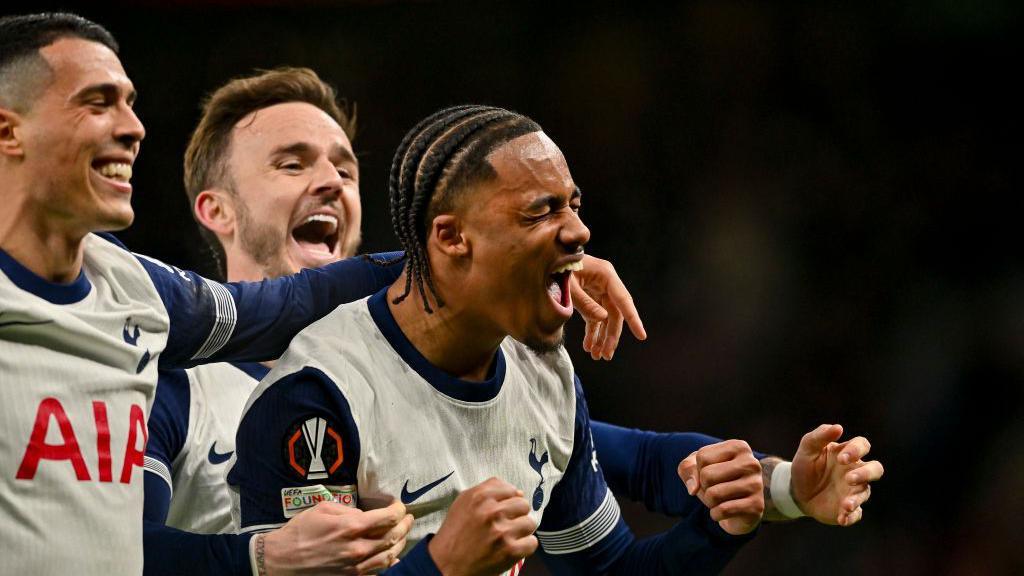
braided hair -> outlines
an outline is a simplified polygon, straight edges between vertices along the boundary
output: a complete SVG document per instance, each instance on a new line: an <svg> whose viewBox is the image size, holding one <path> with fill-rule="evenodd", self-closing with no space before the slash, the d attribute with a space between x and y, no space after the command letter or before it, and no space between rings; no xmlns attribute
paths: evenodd
<svg viewBox="0 0 1024 576"><path fill-rule="evenodd" d="M525 134L541 131L541 127L526 116L501 108L477 105L463 105L445 109L428 116L407 133L398 147L392 163L389 180L389 200L393 228L405 251L407 269L405 291L392 302L397 305L410 294L414 281L428 313L433 312L426 293L428 289L439 307L445 306L434 286L426 250L427 236L434 217L452 210L458 196L474 185L495 177L496 173L485 157L498 146Z"/></svg>

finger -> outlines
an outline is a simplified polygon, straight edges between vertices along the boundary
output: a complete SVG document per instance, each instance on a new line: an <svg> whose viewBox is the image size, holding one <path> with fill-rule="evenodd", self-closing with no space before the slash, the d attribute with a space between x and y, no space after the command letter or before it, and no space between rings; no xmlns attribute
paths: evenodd
<svg viewBox="0 0 1024 576"><path fill-rule="evenodd" d="M536 531L537 525L533 518L528 515L522 515L518 517L504 521L501 527L506 534L516 539L522 538L531 535Z"/></svg>
<svg viewBox="0 0 1024 576"><path fill-rule="evenodd" d="M587 323L586 328L585 342L584 346L586 351L590 353L593 360L597 360L600 358L598 352L597 343L601 336L604 326L604 322L594 322L592 323Z"/></svg>
<svg viewBox="0 0 1024 576"><path fill-rule="evenodd" d="M700 468L699 479L701 485L706 490L716 485L750 476L760 477L762 464L751 455L738 455L731 460L724 462L706 465Z"/></svg>
<svg viewBox="0 0 1024 576"><path fill-rule="evenodd" d="M505 499L499 502L494 511L498 516L507 519L514 519L528 515L531 509L531 505L525 498L519 497Z"/></svg>
<svg viewBox="0 0 1024 576"><path fill-rule="evenodd" d="M841 506L842 509L848 513L851 513L855 510L860 507L869 499L871 494L870 485L867 485L864 490L843 499Z"/></svg>
<svg viewBox="0 0 1024 576"><path fill-rule="evenodd" d="M363 512L361 519L364 527L363 529L367 534L382 533L392 529L402 521L406 515L405 507L400 501L396 501L386 507Z"/></svg>
<svg viewBox="0 0 1024 576"><path fill-rule="evenodd" d="M687 492L692 496L700 489L699 477L699 470L696 459L696 452L693 452L680 462L677 468L677 474L683 482L687 489Z"/></svg>
<svg viewBox="0 0 1024 576"><path fill-rule="evenodd" d="M711 516L714 520L719 521L731 518L742 518L746 517L759 518L763 515L765 505L763 495L751 495L744 498L728 500L717 505L710 509Z"/></svg>
<svg viewBox="0 0 1024 576"><path fill-rule="evenodd" d="M752 451L749 445L745 441L732 439L712 444L703 447L696 452L697 463L700 468L713 464L724 462L734 459L738 454L748 454L752 455Z"/></svg>
<svg viewBox="0 0 1024 576"><path fill-rule="evenodd" d="M539 544L536 536L531 533L510 543L508 547L508 552L509 556L517 560L525 558L533 554L537 549Z"/></svg>
<svg viewBox="0 0 1024 576"><path fill-rule="evenodd" d="M704 494L702 500L708 508L716 506L728 501L741 500L754 496L759 497L763 502L763 483L759 475L756 474L710 486L704 482Z"/></svg>
<svg viewBox="0 0 1024 576"><path fill-rule="evenodd" d="M491 477L472 489L478 498L491 498L499 501L515 497L522 497L523 493L517 487L506 481L496 477Z"/></svg>
<svg viewBox="0 0 1024 576"><path fill-rule="evenodd" d="M830 443L835 441L841 437L843 430L842 426L837 424L823 424L803 436L798 447L797 454L807 457L814 457L820 454Z"/></svg>
<svg viewBox="0 0 1024 576"><path fill-rule="evenodd" d="M839 525L846 527L851 526L861 520L863 516L863 508L858 508L850 513L840 513L840 514L837 520Z"/></svg>
<svg viewBox="0 0 1024 576"><path fill-rule="evenodd" d="M623 317L617 310L613 309L606 322L606 336L603 343L602 351L602 357L607 360L611 360L618 345L622 331L623 323Z"/></svg>
<svg viewBox="0 0 1024 576"><path fill-rule="evenodd" d="M574 276L570 274L570 290L571 300L574 306L587 323L603 321L608 315L608 311L589 295L585 291Z"/></svg>
<svg viewBox="0 0 1024 576"><path fill-rule="evenodd" d="M370 558L358 564L356 568L358 573L362 574L382 571L397 563L399 556L404 549L407 542L404 535L394 541L391 545L386 547Z"/></svg>
<svg viewBox="0 0 1024 576"><path fill-rule="evenodd" d="M591 352L591 355L594 360L600 360L604 358L604 352L605 346L611 327L610 323L607 319L601 322L600 330L595 335Z"/></svg>
<svg viewBox="0 0 1024 576"><path fill-rule="evenodd" d="M869 453L870 449L870 443L864 436L858 436L844 443L840 453L838 459L841 464L848 464L861 459Z"/></svg>
<svg viewBox="0 0 1024 576"><path fill-rule="evenodd" d="M591 352L595 335L600 330L600 322L587 322L585 326L585 332L583 342L583 348L585 352Z"/></svg>
<svg viewBox="0 0 1024 576"><path fill-rule="evenodd" d="M882 465L879 461L870 461L854 469L846 474L846 481L851 485L861 484L878 480L884 475L884 469Z"/></svg>
<svg viewBox="0 0 1024 576"><path fill-rule="evenodd" d="M608 297L612 304L624 319L634 337L642 341L646 339L647 335L641 319L630 294L624 285L619 281L610 283L608 290Z"/></svg>

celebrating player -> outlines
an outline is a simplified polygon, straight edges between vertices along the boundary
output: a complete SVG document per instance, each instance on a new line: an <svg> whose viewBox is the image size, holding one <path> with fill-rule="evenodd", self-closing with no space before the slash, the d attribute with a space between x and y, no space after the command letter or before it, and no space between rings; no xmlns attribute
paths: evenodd
<svg viewBox="0 0 1024 576"><path fill-rule="evenodd" d="M237 461L228 478L239 489L240 523L247 532L277 525L302 508L283 496L327 490L375 503L399 497L418 518L408 539L412 552L393 570L410 573L435 566L447 574L512 568L535 547L534 527L549 560L560 572L580 569L643 572L658 566L668 569L718 568L744 539L727 537L696 513L667 535L642 544L634 542L599 471L582 394L561 343L562 324L572 311L567 286L590 234L575 214L580 198L559 151L530 119L497 108L461 107L433 115L413 130L399 148L391 176L392 217L408 256L404 278L366 301L344 306L301 334L251 400L237 437ZM764 507L759 463L749 455L746 465L712 481L710 467L732 459L702 461L697 453L695 466L705 466L692 490L704 497L731 501L731 507L719 511L725 529L742 535L757 525ZM750 448L728 443L724 450L737 456ZM717 482L729 485L731 492L709 496ZM339 323L360 329L341 335L331 327Z"/></svg>
<svg viewBox="0 0 1024 576"><path fill-rule="evenodd" d="M333 90L307 69L281 69L231 81L212 95L186 154L186 186L204 235L225 261L229 280L251 280L293 272L354 251L359 228L358 172L343 125L350 131L348 117L335 103ZM259 364L222 364L163 373L150 423L151 434L147 460L146 518L148 522L146 573L245 571L245 536L192 537L157 527L163 524L206 534L225 530L229 523L227 490L220 478L234 443L233 432L245 398L267 369ZM666 471L675 476L675 464L689 452L716 440L695 434L652 435L595 423L595 441L608 449L599 453L614 489L643 500L646 483L632 479L639 472L629 464L638 449L660 454L659 461L673 462ZM678 516L693 514L700 502L682 492L657 503L655 509ZM287 563L290 555L273 533L266 548L268 572ZM377 555L372 563L357 555L326 556L322 560L367 568L379 564L386 555L369 546ZM187 542L194 546L192 555L173 553ZM736 461L729 466L739 466L743 455L725 451ZM346 541L335 540L335 549L345 550ZM304 155L282 155L283 150L302 151ZM616 278L610 287L625 292ZM355 514L345 519L356 523Z"/></svg>

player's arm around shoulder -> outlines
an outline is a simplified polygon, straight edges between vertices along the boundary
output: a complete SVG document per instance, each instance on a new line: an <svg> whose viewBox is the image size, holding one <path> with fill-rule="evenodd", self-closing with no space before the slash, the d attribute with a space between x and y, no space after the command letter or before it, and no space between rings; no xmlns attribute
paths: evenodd
<svg viewBox="0 0 1024 576"><path fill-rule="evenodd" d="M405 539L413 520L399 501L377 510L363 511L355 507L357 466L359 459L359 437L347 401L331 378L323 371L309 366L283 376L275 369L249 402L237 431L235 460L227 480L238 493L236 513L242 532L260 532L250 541L250 557L257 574L278 575L321 571L342 574L359 574L382 570L393 564L405 545Z"/></svg>

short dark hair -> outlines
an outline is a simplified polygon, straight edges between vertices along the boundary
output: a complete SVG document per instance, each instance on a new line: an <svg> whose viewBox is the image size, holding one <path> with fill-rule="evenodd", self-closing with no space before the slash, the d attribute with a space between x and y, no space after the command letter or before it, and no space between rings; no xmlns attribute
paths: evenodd
<svg viewBox="0 0 1024 576"><path fill-rule="evenodd" d="M101 25L71 13L41 13L0 17L0 105L26 110L33 95L32 90L37 88L26 76L25 72L52 72L38 51L64 37L75 37L99 43L118 53L119 47L112 34Z"/></svg>
<svg viewBox="0 0 1024 576"><path fill-rule="evenodd" d="M191 208L200 192L214 186L221 185L226 177L226 156L230 146L232 132L237 123L251 113L282 103L301 102L313 105L326 113L353 139L355 128L355 110L343 101L339 101L333 87L321 80L315 72L309 68L281 67L270 70L261 70L252 75L233 79L210 94L202 105L202 116L188 143L184 160L184 184ZM200 233L209 245L219 268L223 270L223 247L211 231L200 224Z"/></svg>
<svg viewBox="0 0 1024 576"><path fill-rule="evenodd" d="M486 158L498 146L525 134L543 131L538 124L524 115L497 107L474 105L463 105L442 110L424 119L405 135L394 156L389 179L389 196L393 228L404 249L407 260L407 272L405 292L393 301L398 304L409 295L414 279L428 313L432 311L424 287L426 283L439 307L445 306L433 286L426 247L427 234L434 217L452 210L459 195L477 183L487 181L497 174Z"/></svg>

